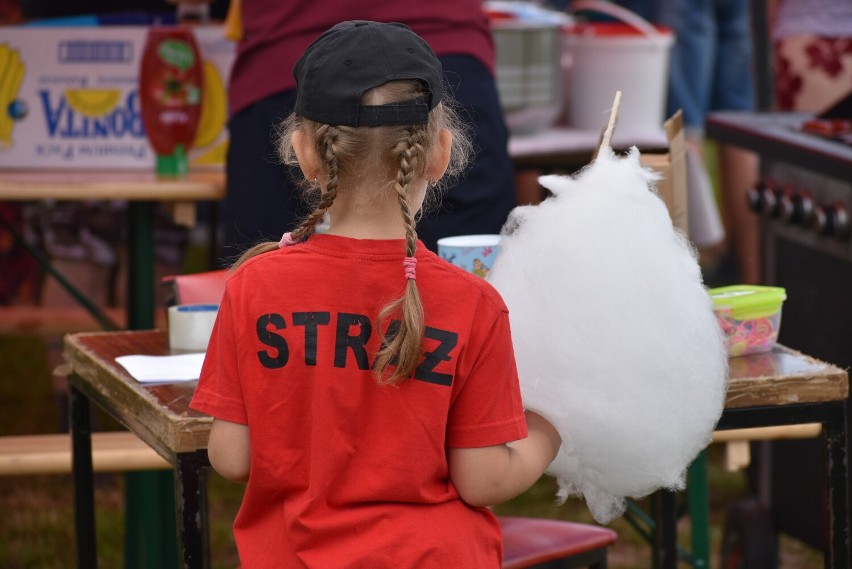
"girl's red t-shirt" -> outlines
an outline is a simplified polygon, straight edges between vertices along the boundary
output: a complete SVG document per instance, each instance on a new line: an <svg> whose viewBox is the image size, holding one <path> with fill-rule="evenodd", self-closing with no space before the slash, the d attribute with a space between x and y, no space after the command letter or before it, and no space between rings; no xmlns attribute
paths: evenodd
<svg viewBox="0 0 852 569"><path fill-rule="evenodd" d="M233 528L244 569L271 568L499 568L503 554L499 524L489 510L464 504L449 479L446 449L489 446L523 438L527 435L512 346L507 310L498 293L485 280L456 268L418 243L416 277L426 316L425 354L413 378L395 386L377 385L370 367L379 344L376 317L381 307L402 294L405 285L403 240L359 240L316 234L306 242L257 257L244 264L229 278L192 407L221 419L250 426L251 472L244 499Z"/></svg>

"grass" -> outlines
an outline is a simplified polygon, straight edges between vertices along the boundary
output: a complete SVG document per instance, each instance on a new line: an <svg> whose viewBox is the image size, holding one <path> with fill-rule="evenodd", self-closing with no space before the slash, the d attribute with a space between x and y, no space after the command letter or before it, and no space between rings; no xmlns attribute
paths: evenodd
<svg viewBox="0 0 852 569"><path fill-rule="evenodd" d="M0 567L7 569L63 569L74 565L74 530L71 477L67 475L0 477L0 544ZM58 430L59 412L51 386L44 343L40 337L0 335L0 405L0 435L51 432ZM123 566L124 538L124 477L120 474L99 475L96 488L96 511L99 566L111 569ZM242 496L242 486L230 483L211 471L208 489L213 569L233 568L239 565L231 531L231 526ZM523 495L494 509L500 514L533 516L594 523L582 500L572 499L562 506L554 505L555 482L546 476ZM722 446L712 446L709 450L711 532L712 550L718 553L726 505L747 492L743 473L727 473L722 467ZM609 556L609 566L614 569L639 569L651 567L650 550L644 539L621 517L609 525L619 533L619 539ZM822 555L795 540L782 536L782 569L808 569L822 566ZM689 548L689 516L683 516L679 528L681 544ZM102 426L113 427L108 419L100 418Z"/></svg>

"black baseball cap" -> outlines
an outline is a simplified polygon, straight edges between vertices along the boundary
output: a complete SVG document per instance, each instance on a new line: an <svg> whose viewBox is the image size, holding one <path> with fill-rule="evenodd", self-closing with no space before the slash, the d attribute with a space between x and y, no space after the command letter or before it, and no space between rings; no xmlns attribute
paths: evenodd
<svg viewBox="0 0 852 569"><path fill-rule="evenodd" d="M405 24L357 20L341 22L319 36L307 49L295 65L293 73L297 83L296 114L324 124L354 126L409 125L427 123L429 112L443 99L443 79L441 63L429 45ZM419 98L382 105L361 105L360 98L367 90L395 80L419 80L426 86L427 94Z"/></svg>

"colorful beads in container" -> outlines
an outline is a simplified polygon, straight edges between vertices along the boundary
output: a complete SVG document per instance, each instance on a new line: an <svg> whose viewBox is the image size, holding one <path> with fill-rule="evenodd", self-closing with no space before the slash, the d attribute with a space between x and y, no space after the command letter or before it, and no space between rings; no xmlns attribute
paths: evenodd
<svg viewBox="0 0 852 569"><path fill-rule="evenodd" d="M713 289L709 291L714 304L714 311L726 337L728 351L730 356L737 356L770 351L777 341L781 320L782 305L787 296L784 288L746 285L735 285Z"/></svg>

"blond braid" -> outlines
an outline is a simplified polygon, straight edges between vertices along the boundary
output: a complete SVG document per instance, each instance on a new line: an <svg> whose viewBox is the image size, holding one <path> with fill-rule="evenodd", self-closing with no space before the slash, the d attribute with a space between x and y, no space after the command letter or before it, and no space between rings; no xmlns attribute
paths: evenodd
<svg viewBox="0 0 852 569"><path fill-rule="evenodd" d="M316 226L330 208L337 196L338 178L337 141L340 135L339 127L324 125L315 132L317 144L322 150L328 170L328 182L325 191L316 207L291 234L292 238L298 241L304 240L314 232ZM232 266L230 270L235 270L247 260L260 254L278 249L280 243L273 241L257 244L244 252Z"/></svg>
<svg viewBox="0 0 852 569"><path fill-rule="evenodd" d="M385 337L375 362L375 368L380 382L391 384L400 382L411 376L419 362L422 351L422 341L424 336L425 320L421 297L414 279L409 279L406 284L404 295L384 308L379 314L380 330L385 327L380 323L401 310L402 319L396 333L389 339ZM399 168L397 174L395 188L406 231L406 255L411 257L415 256L417 237L415 223L407 198L407 189L416 176L418 163L424 160L424 153L423 141L426 134L424 127L414 126L409 129L407 137L398 145L396 150L399 156ZM392 364L397 367L385 380L383 371Z"/></svg>
<svg viewBox="0 0 852 569"><path fill-rule="evenodd" d="M328 180L325 189L317 206L292 233L293 238L298 241L302 241L315 231L316 226L322 219L333 203L337 195L338 183L338 173L337 142L340 135L340 128L330 125L322 125L316 132L317 145L322 151L327 168Z"/></svg>

